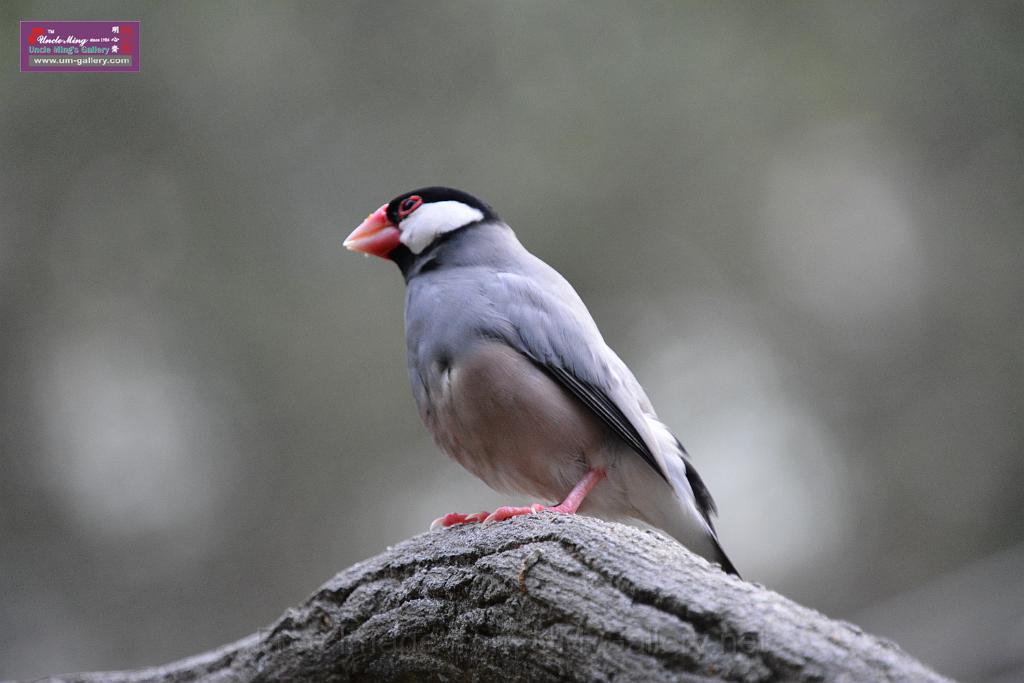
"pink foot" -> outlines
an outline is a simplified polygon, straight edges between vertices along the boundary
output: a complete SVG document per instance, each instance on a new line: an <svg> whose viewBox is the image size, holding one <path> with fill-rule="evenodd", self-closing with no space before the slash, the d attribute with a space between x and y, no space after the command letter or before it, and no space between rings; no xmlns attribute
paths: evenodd
<svg viewBox="0 0 1024 683"><path fill-rule="evenodd" d="M436 530L464 524L482 522L490 515L487 511L477 513L470 514L450 513L434 520L430 526L430 530Z"/></svg>
<svg viewBox="0 0 1024 683"><path fill-rule="evenodd" d="M555 508L535 503L529 506L520 507L518 506L505 506L498 508L492 513L482 521L486 524L503 521L518 516L532 514L545 510L555 510Z"/></svg>
<svg viewBox="0 0 1024 683"><path fill-rule="evenodd" d="M468 515L457 513L450 513L433 521L430 527L431 530L441 529L463 524L482 522L489 523L504 521L513 517L545 511L569 514L574 514L586 496L606 475L604 469L592 469L576 485L563 502L555 506L547 506L536 503L529 506L506 506L498 508L492 513L482 512Z"/></svg>

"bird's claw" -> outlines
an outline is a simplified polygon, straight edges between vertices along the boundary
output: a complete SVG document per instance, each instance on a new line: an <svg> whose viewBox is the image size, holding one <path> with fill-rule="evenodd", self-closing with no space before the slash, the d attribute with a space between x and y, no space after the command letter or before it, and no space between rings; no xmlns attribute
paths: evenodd
<svg viewBox="0 0 1024 683"><path fill-rule="evenodd" d="M497 508L494 512L490 513L486 511L472 514L450 513L434 520L430 526L430 530L434 531L470 523L481 523L489 525L493 523L507 520L517 516L533 514L546 510L559 511L557 507L553 508L536 503L528 506L505 506Z"/></svg>
<svg viewBox="0 0 1024 683"><path fill-rule="evenodd" d="M429 527L431 531L443 529L464 524L482 522L490 515L487 511L477 513L470 514L450 513L434 520Z"/></svg>
<svg viewBox="0 0 1024 683"><path fill-rule="evenodd" d="M513 517L524 515L533 514L547 509L547 507L538 503L527 506L520 507L516 506L504 506L497 509L483 520L483 524L490 524L497 522L504 521Z"/></svg>

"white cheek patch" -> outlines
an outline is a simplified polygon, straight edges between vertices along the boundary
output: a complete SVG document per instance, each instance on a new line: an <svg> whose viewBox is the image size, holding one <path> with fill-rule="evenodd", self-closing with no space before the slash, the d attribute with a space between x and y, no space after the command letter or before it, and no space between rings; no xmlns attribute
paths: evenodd
<svg viewBox="0 0 1024 683"><path fill-rule="evenodd" d="M450 200L422 205L400 223L400 241L404 244L415 254L420 253L440 236L469 224L483 219L483 212L458 201Z"/></svg>

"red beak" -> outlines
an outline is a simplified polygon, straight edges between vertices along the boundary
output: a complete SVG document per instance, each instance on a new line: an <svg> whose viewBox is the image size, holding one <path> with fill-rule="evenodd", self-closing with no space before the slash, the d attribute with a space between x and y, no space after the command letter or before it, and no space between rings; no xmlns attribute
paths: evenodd
<svg viewBox="0 0 1024 683"><path fill-rule="evenodd" d="M385 204L367 217L345 240L343 245L350 250L384 258L396 247L400 244L398 228L391 223L386 214L387 204Z"/></svg>

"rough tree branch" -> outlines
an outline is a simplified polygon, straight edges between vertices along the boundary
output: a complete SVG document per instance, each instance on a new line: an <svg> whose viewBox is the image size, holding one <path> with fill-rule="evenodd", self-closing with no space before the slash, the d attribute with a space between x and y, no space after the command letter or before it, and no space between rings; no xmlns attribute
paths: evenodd
<svg viewBox="0 0 1024 683"><path fill-rule="evenodd" d="M946 681L890 642L867 634L849 623L831 620L762 587L734 579L660 534L589 518L540 514L486 527L477 525L417 536L338 574L307 600L258 633L220 649L165 666L130 672L73 674L50 680L71 682L349 680L544 680Z"/></svg>

